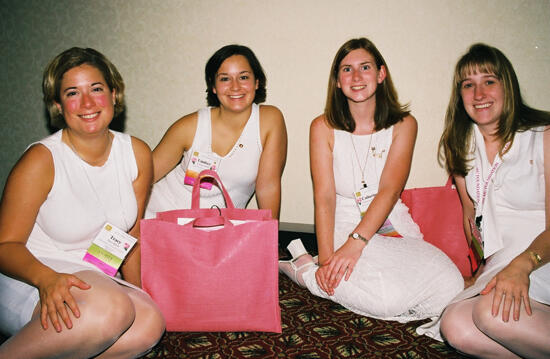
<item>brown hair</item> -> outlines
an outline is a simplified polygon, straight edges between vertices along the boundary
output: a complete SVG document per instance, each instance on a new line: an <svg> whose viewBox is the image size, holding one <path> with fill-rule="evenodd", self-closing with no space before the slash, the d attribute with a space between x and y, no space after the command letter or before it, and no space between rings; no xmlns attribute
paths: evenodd
<svg viewBox="0 0 550 359"><path fill-rule="evenodd" d="M343 44L337 52L333 61L329 77L325 114L328 124L333 128L350 132L355 131L355 122L351 114L346 97L337 85L339 68L342 60L352 51L358 49L363 49L373 56L378 70L383 66L386 68L386 77L382 83L378 85L376 92L376 106L374 118L375 124L375 130L387 128L400 121L409 114L408 105L401 105L398 100L398 96L393 84L389 70L385 61L381 54L373 43L369 40L365 38L352 39Z"/></svg>
<svg viewBox="0 0 550 359"><path fill-rule="evenodd" d="M205 67L205 80L207 87L207 105L216 107L220 105L219 99L214 92L215 81L217 72L224 61L231 56L238 55L244 56L247 60L253 72L255 78L258 82L258 87L255 92L254 103L258 104L264 102L266 99L266 77L262 67L259 61L251 49L245 46L233 44L234 45L226 45L215 52L208 61Z"/></svg>
<svg viewBox="0 0 550 359"><path fill-rule="evenodd" d="M465 110L460 91L462 83L468 75L479 72L493 74L502 82L504 95L502 113L498 125L496 136L500 139L502 146L499 153L504 155L504 144L513 142L514 136L517 131L525 131L534 127L550 125L550 113L534 109L526 105L522 99L519 84L515 72L511 63L501 51L485 44L478 43L471 46L466 54L460 58L455 68L451 96L448 107L446 112L444 130L439 143L439 163L445 166L449 174L465 176L470 169L467 165L472 147L473 121Z"/></svg>

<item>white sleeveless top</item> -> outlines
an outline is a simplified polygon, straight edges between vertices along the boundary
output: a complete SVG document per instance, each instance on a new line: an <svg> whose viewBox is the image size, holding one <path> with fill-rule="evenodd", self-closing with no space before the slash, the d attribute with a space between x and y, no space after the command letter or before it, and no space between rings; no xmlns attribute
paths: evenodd
<svg viewBox="0 0 550 359"><path fill-rule="evenodd" d="M134 224L137 216L137 203L132 184L137 176L138 170L130 136L111 130L114 137L108 159L102 166L94 167L85 162L68 146L62 140L62 130L38 142L48 148L52 155L55 173L53 185L45 201L39 210L34 227L27 241L27 247L38 259L55 270L70 273L85 267L98 268L81 260L93 239L106 221L127 232Z"/></svg>
<svg viewBox="0 0 550 359"><path fill-rule="evenodd" d="M544 170L543 127L516 133L511 148L502 158L502 163L489 179L485 200L483 205L481 225L485 256L489 257L482 273L473 287L467 288L473 295L477 294L498 271L502 269L515 257L527 248L531 243L545 228L545 185ZM482 135L477 126L474 125L475 148L473 166L465 178L467 191L478 208L478 198L482 196L484 183L489 176L492 166L488 161ZM530 274L530 298L550 305L550 264L546 264ZM498 154L494 161L501 160ZM478 177L480 190L478 191Z"/></svg>
<svg viewBox="0 0 550 359"><path fill-rule="evenodd" d="M181 163L154 185L147 209L145 217L150 218L154 217L156 212L178 209L189 209L191 205L192 186L184 184L185 174L188 164L194 151L202 153L207 153L219 159L217 172L229 194L236 208L245 208L254 193L256 180L262 149L259 120L259 108L258 104L253 104L251 114L240 136L228 154L222 157L212 151L211 107L204 108L198 111L197 127L191 148L185 152ZM209 208L213 205L220 207L225 207L225 203L221 192L215 184L210 190L201 188L201 208Z"/></svg>
<svg viewBox="0 0 550 359"><path fill-rule="evenodd" d="M388 216L394 228L403 238L387 237L381 234L374 234L356 262L349 280L342 280L332 296L328 296L318 285L315 274L317 266L310 267L303 275L307 288L314 294L334 301L358 314L385 320L397 320L401 322L423 319L440 313L451 298L463 288L463 281L457 268L444 253L425 241L418 227L414 222L408 212L408 208L398 199ZM353 135L346 131L334 130L333 165L336 195L334 231L334 250L340 248L348 239L350 234L362 219L353 193L362 187L361 177L364 177L367 186L372 188L379 183L392 142L393 126L370 135Z"/></svg>
<svg viewBox="0 0 550 359"><path fill-rule="evenodd" d="M474 140L472 152L474 159L471 164L472 168L465 177L466 187L469 195L476 204L482 196L484 183L489 177L482 213L481 231L484 243L484 251L486 262L482 272L474 284L457 295L449 304L455 303L478 295L492 278L530 245L533 240L545 229L545 196L543 128L537 128L522 132L516 132L513 143L509 151L500 158L498 153L494 161L503 160L492 176L488 176L492 167L488 160L482 134L474 123ZM530 273L529 297L541 303L550 304L550 264L547 264ZM438 318L417 328L417 332L442 341L440 334ZM478 176L480 188L478 196Z"/></svg>
<svg viewBox="0 0 550 359"><path fill-rule="evenodd" d="M389 150L392 143L393 126L370 135L354 135L344 130L334 130L333 167L336 194L335 223L346 222L358 224L361 219L359 210L355 201L354 192L360 188L362 179L361 171L363 168L364 179L367 185L379 184L380 178L385 165ZM392 223L394 227L402 236L415 239L423 239L422 234L408 212L408 208L398 199L388 218Z"/></svg>

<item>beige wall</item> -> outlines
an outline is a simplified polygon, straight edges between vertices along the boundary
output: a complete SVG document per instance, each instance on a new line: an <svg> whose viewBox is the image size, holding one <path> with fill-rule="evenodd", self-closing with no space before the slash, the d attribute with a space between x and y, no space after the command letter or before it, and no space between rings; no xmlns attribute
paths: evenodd
<svg viewBox="0 0 550 359"><path fill-rule="evenodd" d="M109 57L118 67L126 82L128 107L126 132L144 139L153 149L169 125L179 117L205 105L204 66L209 56L220 47L229 43L239 43L251 47L261 61L268 78L268 103L278 106L284 113L289 133L289 155L283 179L282 221L313 223L313 204L308 158L308 127L311 120L323 111L329 67L337 48L350 37L367 36L375 42L387 61L402 101L409 102L419 124L419 133L412 169L407 187L439 185L444 183L446 175L436 162L436 148L449 95L452 70L457 59L471 43L481 41L500 47L515 65L525 99L535 107L549 109L550 81L550 0L455 1L431 0L392 1L248 0L156 0L109 0L87 1L59 0L0 0L1 35L0 78L0 109L2 116L0 123L0 183L4 181L11 167L28 144L48 134L40 87L42 69L53 56L71 46L94 47Z"/></svg>

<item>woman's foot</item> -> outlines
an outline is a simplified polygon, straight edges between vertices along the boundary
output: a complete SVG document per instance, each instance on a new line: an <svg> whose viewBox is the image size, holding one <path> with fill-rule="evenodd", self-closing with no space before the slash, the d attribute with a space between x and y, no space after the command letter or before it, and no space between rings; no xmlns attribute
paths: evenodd
<svg viewBox="0 0 550 359"><path fill-rule="evenodd" d="M279 271L285 274L301 287L305 287L305 283L303 279L303 274L307 269L315 264L315 262L311 255L308 254L300 239L292 240L287 247L293 258L290 260L279 260Z"/></svg>
<svg viewBox="0 0 550 359"><path fill-rule="evenodd" d="M279 271L285 274L297 284L302 287L305 287L305 283L303 279L303 274L307 269L315 264L312 256L306 253L297 258L294 258L290 260L279 260L278 265Z"/></svg>

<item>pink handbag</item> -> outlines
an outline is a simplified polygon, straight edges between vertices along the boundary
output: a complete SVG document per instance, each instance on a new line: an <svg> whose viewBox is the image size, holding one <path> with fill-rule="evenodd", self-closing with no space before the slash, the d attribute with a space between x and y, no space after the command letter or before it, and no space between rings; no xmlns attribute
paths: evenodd
<svg viewBox="0 0 550 359"><path fill-rule="evenodd" d="M445 186L407 189L402 192L401 199L409 208L412 218L418 225L424 236L424 240L432 244L445 252L458 268L463 276L468 277L472 275L472 265L469 259L469 247L464 232L462 206L457 191L452 182L452 177L449 178Z"/></svg>
<svg viewBox="0 0 550 359"><path fill-rule="evenodd" d="M271 218L270 210L236 209L215 171L206 170L201 172L193 188L191 209L177 210L158 213L156 219L141 219L141 273L143 289L150 294L165 316L167 331L256 331L281 333L281 322L278 292L278 221ZM204 178L214 178L222 191L227 208L199 209L200 194L199 185ZM178 218L192 218L188 224L178 224Z"/></svg>

